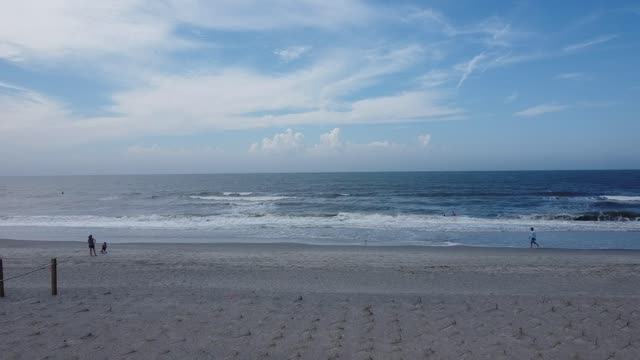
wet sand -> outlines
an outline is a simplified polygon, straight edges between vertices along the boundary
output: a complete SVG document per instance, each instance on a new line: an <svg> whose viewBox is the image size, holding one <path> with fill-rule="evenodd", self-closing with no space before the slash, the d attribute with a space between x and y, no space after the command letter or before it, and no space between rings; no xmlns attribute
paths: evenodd
<svg viewBox="0 0 640 360"><path fill-rule="evenodd" d="M640 251L534 249L312 246L288 244L113 244L108 255L89 258L85 242L47 242L0 240L0 257L4 258L5 279L49 262L51 257L58 258L59 296L51 297L47 270L6 282L6 297L0 300L0 353L3 359L212 359L338 359L640 359Z"/></svg>

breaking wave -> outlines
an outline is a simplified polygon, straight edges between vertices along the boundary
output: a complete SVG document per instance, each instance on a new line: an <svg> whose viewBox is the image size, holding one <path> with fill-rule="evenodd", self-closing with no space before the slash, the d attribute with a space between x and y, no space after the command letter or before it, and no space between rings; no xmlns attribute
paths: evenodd
<svg viewBox="0 0 640 360"><path fill-rule="evenodd" d="M617 222L640 221L640 213L631 211L605 211L601 212L591 212L576 214L563 214L541 215L528 216L533 219L546 220L582 221L605 222Z"/></svg>
<svg viewBox="0 0 640 360"><path fill-rule="evenodd" d="M640 196L620 196L607 195L599 197L599 199L604 200L616 202L629 203L639 203L640 205Z"/></svg>
<svg viewBox="0 0 640 360"><path fill-rule="evenodd" d="M334 214L325 214L314 216L300 216L269 214L245 214L199 215L145 215L114 217L85 215L79 216L8 216L0 217L0 226L66 227L87 228L171 229L231 229L254 228L276 228L285 231L290 228L346 228L380 230L409 230L455 232L487 232L520 231L531 226L547 231L640 231L640 214L634 213L583 214L579 215L560 214L554 215L531 215L512 218L482 218L461 216L451 217L428 215L395 215L352 213L342 212Z"/></svg>
<svg viewBox="0 0 640 360"><path fill-rule="evenodd" d="M276 201L293 198L288 196L247 196L253 193L241 193L246 195L230 195L232 194L241 194L239 193L224 193L229 195L192 195L188 198L199 200L215 201L232 202L261 202Z"/></svg>

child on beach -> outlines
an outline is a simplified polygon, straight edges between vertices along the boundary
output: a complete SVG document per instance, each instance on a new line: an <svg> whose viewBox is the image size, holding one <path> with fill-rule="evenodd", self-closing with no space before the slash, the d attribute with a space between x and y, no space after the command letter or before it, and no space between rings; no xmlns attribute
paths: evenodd
<svg viewBox="0 0 640 360"><path fill-rule="evenodd" d="M540 247L536 241L536 234L533 227L531 227L531 234L529 238L530 238L530 248L532 248L534 244L535 244L538 249Z"/></svg>
<svg viewBox="0 0 640 360"><path fill-rule="evenodd" d="M105 242L103 242L101 250L101 254L106 254L107 252L107 243Z"/></svg>

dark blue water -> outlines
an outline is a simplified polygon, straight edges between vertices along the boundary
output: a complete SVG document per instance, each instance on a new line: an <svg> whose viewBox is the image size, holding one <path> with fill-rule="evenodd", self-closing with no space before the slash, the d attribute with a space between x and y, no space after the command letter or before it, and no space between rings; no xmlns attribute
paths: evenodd
<svg viewBox="0 0 640 360"><path fill-rule="evenodd" d="M640 248L640 171L553 171L549 172L443 172L278 174L28 177L0 177L0 237L29 239L82 240L91 232L102 241L244 241L253 242L276 241L330 244L388 244L527 246L527 229L535 226L544 245L552 247L596 248Z"/></svg>

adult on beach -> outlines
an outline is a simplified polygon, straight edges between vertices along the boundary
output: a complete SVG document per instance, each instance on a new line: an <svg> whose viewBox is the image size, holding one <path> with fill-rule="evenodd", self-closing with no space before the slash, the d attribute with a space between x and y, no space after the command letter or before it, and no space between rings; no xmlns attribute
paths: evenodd
<svg viewBox="0 0 640 360"><path fill-rule="evenodd" d="M530 248L532 248L534 244L535 244L538 249L540 247L536 241L536 232L535 232L533 227L531 227L531 234L529 238L530 238Z"/></svg>
<svg viewBox="0 0 640 360"><path fill-rule="evenodd" d="M90 256L97 256L95 248L95 244L96 242L95 238L90 234L88 238L88 243L90 254Z"/></svg>

